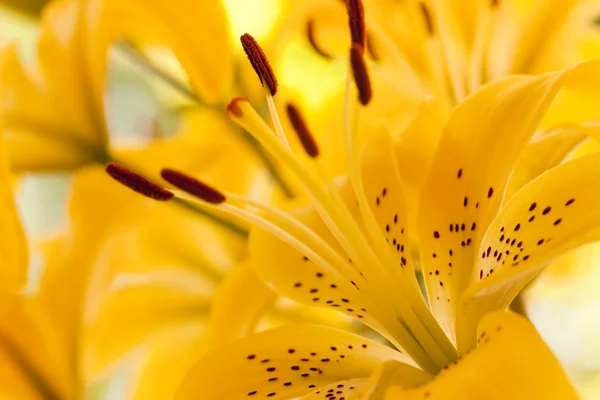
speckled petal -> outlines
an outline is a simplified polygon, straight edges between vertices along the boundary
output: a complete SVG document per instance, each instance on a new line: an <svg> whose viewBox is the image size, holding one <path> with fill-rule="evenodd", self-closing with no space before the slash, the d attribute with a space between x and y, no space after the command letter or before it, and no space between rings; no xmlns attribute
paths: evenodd
<svg viewBox="0 0 600 400"><path fill-rule="evenodd" d="M600 203L598 199L600 192L600 153L594 153L568 162L547 171L522 189L510 199L489 227L478 250L479 255L475 270L470 278L471 285L465 294L459 314L459 351L467 351L474 346L473 331L478 321L486 312L505 308L524 286L532 279L555 257L567 251L600 238Z"/></svg>
<svg viewBox="0 0 600 400"><path fill-rule="evenodd" d="M388 360L402 360L401 354L390 348L356 335L335 329L309 325L290 325L259 333L223 347L200 360L184 381L178 393L178 399L253 399L257 398L288 399L310 393L313 389L346 379L367 377L381 363Z"/></svg>

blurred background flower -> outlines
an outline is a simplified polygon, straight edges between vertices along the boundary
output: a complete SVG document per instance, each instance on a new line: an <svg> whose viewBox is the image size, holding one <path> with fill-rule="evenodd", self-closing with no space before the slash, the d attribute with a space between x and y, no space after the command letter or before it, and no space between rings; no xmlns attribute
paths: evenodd
<svg viewBox="0 0 600 400"><path fill-rule="evenodd" d="M589 399L596 398L600 393L600 348L595 339L600 333L600 320L588 316L600 313L600 292L596 289L600 283L600 252L597 245L590 245L582 251L562 257L529 290L524 298L524 310ZM192 162L178 160L180 149L190 146L201 148L212 138L206 137L151 145L149 151L147 146L157 138L168 138L178 133L184 137L209 121L216 131L222 121L208 110L190 110L190 99L150 71L141 73L140 60L125 52L113 51L108 72L107 122L111 143L124 154L138 159L144 147L142 163L149 167L160 153L163 158L165 146L173 162ZM295 0L223 0L231 27L229 41L234 44L242 33L249 31L261 42L279 49L279 56L275 61L281 83L308 115L317 113L343 83L345 67L342 63L330 62L316 54L308 42L303 28L291 33L286 43L278 42L276 32L281 34L283 17L288 15ZM66 205L95 179L101 179L92 168L77 178L83 184L77 185L70 170L52 168L42 173L25 172L30 168L23 168L18 184L19 205L26 232L45 245L33 246L32 270L33 282L39 280L41 265L50 262L78 262L64 256L64 244L50 240L72 223L72 214ZM0 10L2 25L1 41L18 40L21 57L28 62L35 58L35 38L40 29L40 10L47 1L35 0L4 0ZM114 250L107 259L101 259L107 269L119 259L119 264L135 253L134 244L148 240L147 247L168 243L168 234L158 235L164 226L170 224L184 230L189 229L176 221L183 215L160 215L153 211L153 220L139 229L125 223L113 235L111 246ZM122 384L130 378L124 370L118 370L99 385L98 394L100 398L120 398ZM171 54L149 52L152 61L175 77L181 78L183 73ZM219 277L232 261L227 258L242 252L232 243L221 254L222 258L205 263L193 262L193 269L197 274L197 264L220 266L223 270L215 272ZM178 327L180 337L196 341L195 331L205 328L204 320L190 326ZM239 81L255 83L248 91L259 99L261 93L251 70L241 71L251 77ZM102 208L94 208L92 195L85 195L86 213L101 212ZM202 297L214 289L190 282L188 289L199 290ZM234 151L213 156L224 158L227 163L235 163L238 156ZM128 271L131 281L116 282L116 286L126 287L136 280L136 270ZM148 259L160 266L161 255L149 252ZM230 149L238 148L239 139L232 135ZM215 172L211 179L219 180L224 177ZM186 270L185 260L180 260L181 272ZM137 202L124 212L134 212ZM86 239L93 240L93 234L86 232ZM179 245L196 247L198 242ZM206 166L199 165L191 168L196 171ZM264 187L269 186L269 180L265 178ZM592 21L596 16L585 14ZM204 242L207 248L214 243ZM140 321L128 321L136 325ZM194 306L202 307L201 301ZM178 249L177 254L186 254ZM210 275L216 271L205 271Z"/></svg>

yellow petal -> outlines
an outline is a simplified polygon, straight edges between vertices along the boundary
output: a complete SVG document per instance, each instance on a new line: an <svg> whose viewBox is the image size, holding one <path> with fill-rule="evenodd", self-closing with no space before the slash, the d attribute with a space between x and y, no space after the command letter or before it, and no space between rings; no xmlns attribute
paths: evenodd
<svg viewBox="0 0 600 400"><path fill-rule="evenodd" d="M8 365L3 363L0 369L0 379L3 383L0 392L4 389L10 393L11 389L23 389L27 387L45 396L50 392L52 398L69 398L76 389L72 367L63 342L59 341L55 327L49 320L35 300L21 295L0 293L0 358L9 357ZM16 381L15 386L11 387L7 380L10 375L22 376L21 382Z"/></svg>
<svg viewBox="0 0 600 400"><path fill-rule="evenodd" d="M222 346L231 341L242 338L253 332L261 317L274 306L277 295L257 276L249 262L243 262L234 267L226 276L213 296L210 325L208 333L212 346ZM244 294L245 300L240 303L239 298L240 293Z"/></svg>
<svg viewBox="0 0 600 400"><path fill-rule="evenodd" d="M414 269L408 239L409 234L406 213L406 206L404 189L402 185L400 173L397 167L398 163L393 150L393 143L389 135L381 134L375 137L362 149L359 162L364 190L369 206L396 260L396 265L389 266L392 274L396 274L403 270L409 279L414 279Z"/></svg>
<svg viewBox="0 0 600 400"><path fill-rule="evenodd" d="M390 327L398 322L389 304L383 304L378 300L382 297L375 297L365 279L353 269L341 271L329 265L323 266L313 262L293 247L275 236L255 227L250 233L249 244L252 264L259 276L279 294L309 306L322 307L334 310L355 318L378 331L395 342L383 327L384 322L390 322ZM344 253L333 237L333 236L314 208L311 206L291 211L291 215L311 229L340 255ZM357 208L350 184L345 184L342 188L342 197L346 199L346 203L356 214Z"/></svg>
<svg viewBox="0 0 600 400"><path fill-rule="evenodd" d="M229 39L229 27L223 6L220 1L185 1L174 4L158 0L144 1L136 0L118 1L109 1L102 23L110 22L114 39L125 38L140 44L163 44L171 49L185 70L192 86L202 99L211 104L224 104L228 97L232 97L233 73L234 69L232 50Z"/></svg>
<svg viewBox="0 0 600 400"><path fill-rule="evenodd" d="M403 387L410 388L422 385L429 381L432 378L421 371L412 370L404 364L391 360L393 361L387 361L379 366L377 370L367 379L359 390L360 395L356 397L365 400L383 400L388 389L393 386L399 385Z"/></svg>
<svg viewBox="0 0 600 400"><path fill-rule="evenodd" d="M350 378L359 378L368 376L379 363L388 360L401 360L402 356L399 352L359 336L331 328L307 325L290 325L263 332L224 346L201 359L186 378L176 397L183 399L201 397L208 400L228 398L241 399L256 397L270 397L274 399L292 398L311 392L314 388Z"/></svg>
<svg viewBox="0 0 600 400"><path fill-rule="evenodd" d="M500 206L507 181L519 155L532 136L552 100L563 84L578 84L599 65L595 62L588 62L566 71L534 77L510 77L485 86L458 106L448 120L428 178L423 190L419 213L419 235L421 250L421 260L424 272L437 274L437 291L428 295L435 315L442 323L448 335L453 336L453 315L456 304L456 296L465 289L472 272L472 265L480 239Z"/></svg>
<svg viewBox="0 0 600 400"><path fill-rule="evenodd" d="M599 187L600 153L595 153L568 162L551 169L524 187L511 198L489 227L478 251L478 261L470 279L471 285L465 294L458 317L463 340L458 340L463 352L474 346L474 329L479 319L488 311L505 308L524 286L532 279L555 257L567 251L600 238L600 205L597 200Z"/></svg>
<svg viewBox="0 0 600 400"><path fill-rule="evenodd" d="M12 180L9 172L6 151L3 140L0 140L0 184L2 188L2 195L0 201L0 205L3 211L2 223L0 225L0 233L3 239L3 245L0 251L0 260L2 264L0 271L0 289L18 290L25 284L27 279L29 262L27 241L16 208L12 186Z"/></svg>
<svg viewBox="0 0 600 400"><path fill-rule="evenodd" d="M70 199L71 235L56 249L50 253L53 257L46 260L46 266L40 287L39 297L67 343L76 344L83 313L83 303L97 252L106 230L118 215L118 211L127 201L138 197L124 188L119 187L107 177L102 168L93 167L79 171L74 178L72 193ZM69 282L70 290L64 290L65 282ZM69 350L76 352L74 346Z"/></svg>
<svg viewBox="0 0 600 400"><path fill-rule="evenodd" d="M519 157L510 178L504 199L505 202L513 196L519 189L539 175L562 162L573 149L587 138L585 128L576 124L545 129L539 133L537 139L535 139L524 148L522 153Z"/></svg>
<svg viewBox="0 0 600 400"><path fill-rule="evenodd" d="M89 4L75 0L63 0L54 2L44 10L41 31L36 45L37 57L35 65L28 70L19 59L15 46L9 46L4 52L0 70L3 91L0 111L3 121L5 133L16 138L23 135L23 139L15 141L18 148L17 161L19 167L39 169L47 166L51 169L64 168L84 162L105 159L106 133L103 108L104 80L107 46L96 46L91 41L91 33L85 28L84 15ZM34 143L34 135L41 138L41 143ZM62 150L66 160L60 160ZM36 159L41 155L45 156L43 160Z"/></svg>
<svg viewBox="0 0 600 400"><path fill-rule="evenodd" d="M112 153L113 158L131 166L150 178L160 182L160 166L179 169L223 190L239 193L254 193L258 196L268 197L270 178L261 159L257 154L256 147L251 144L244 132L238 129L226 118L222 112L208 109L192 109L181 115L180 126L176 136L157 139L142 148L115 150ZM232 176L231 172L232 168L240 171ZM236 168L241 164L245 168ZM264 186L264 193L260 192ZM156 164L160 159L160 165Z"/></svg>
<svg viewBox="0 0 600 400"><path fill-rule="evenodd" d="M396 139L394 143L396 155L407 203L407 213L409 228L409 235L412 240L416 240L416 232L418 217L418 209L421 191L426 181L442 132L443 126L438 116L434 115L431 108L427 103L422 103L419 108L417 113L406 129Z"/></svg>
<svg viewBox="0 0 600 400"><path fill-rule="evenodd" d="M425 398L433 400L452 399L482 399L497 400L504 399L527 400L537 398L563 400L579 398L559 363L529 322L516 314L504 312L495 312L484 317L478 328L479 346L442 372L429 383L421 387L409 390L398 387L389 390L385 399L404 399L408 400Z"/></svg>
<svg viewBox="0 0 600 400"><path fill-rule="evenodd" d="M102 104L103 91L98 91L98 87L93 87L86 51L86 40L88 36L84 23L85 3L75 0L63 0L52 3L51 7L45 8L43 14L43 27L38 42L38 62L40 74L48 93L54 94L52 99L55 109L63 118L69 116L69 130L80 139L95 144L99 141L106 140Z"/></svg>
<svg viewBox="0 0 600 400"><path fill-rule="evenodd" d="M331 398L337 399L342 398L349 400L355 400L360 398L360 389L365 385L367 378L358 378L356 379L351 379L335 382L315 390L313 392L301 397L301 400L323 400Z"/></svg>
<svg viewBox="0 0 600 400"><path fill-rule="evenodd" d="M541 0L543 1L532 2L533 6L526 6L517 11L525 15L516 35L507 37L518 39L509 45L501 46L505 51L512 46L510 71L504 71L504 75L510 72L517 73L539 72L537 64L546 50L554 45L554 40L560 32L563 25L568 19L579 0L567 0L557 3L551 0ZM501 16L511 17L510 12L520 6L513 6L509 4L508 12ZM490 49L498 49L493 45ZM555 68L565 67L557 65ZM519 3L517 2L506 2L510 3ZM525 13L523 8L527 9Z"/></svg>
<svg viewBox="0 0 600 400"><path fill-rule="evenodd" d="M128 359L132 360L133 370L132 376L128 375L127 389L127 398L143 400L151 398L168 399L173 399L182 381L198 359L205 353L207 348L203 334L207 326L201 318L196 318L145 337L143 344L137 343Z"/></svg>

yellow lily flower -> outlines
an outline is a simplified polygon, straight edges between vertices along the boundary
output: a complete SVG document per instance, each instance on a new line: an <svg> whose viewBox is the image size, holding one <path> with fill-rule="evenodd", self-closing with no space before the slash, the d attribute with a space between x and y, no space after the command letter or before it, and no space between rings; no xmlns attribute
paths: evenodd
<svg viewBox="0 0 600 400"><path fill-rule="evenodd" d="M345 101L345 150L350 174L344 181L328 182L320 171L320 149L299 115L289 115L307 157L294 153L273 108L274 133L245 98L234 99L227 108L230 118L251 134L271 155L294 174L312 201L312 206L296 211L286 212L238 194L220 191L175 170L164 169L161 176L178 190L168 191L114 164L108 167L109 174L125 185L149 197L164 200L172 198L224 212L253 224L250 239L251 259L258 274L280 294L305 304L334 309L363 322L389 341L398 352L342 331L298 326L271 331L225 347L200 362L187 379L180 393L182 397L231 398L266 397L289 398L313 392L316 397L328 384L345 385L344 380L362 378L381 367L370 390L380 393L397 384L407 388L422 385L437 374L436 379L415 392L429 396L436 387L456 386L439 393L440 398L452 398L466 378L445 378L441 370L464 355L467 375L486 364L513 365L516 357L504 357L528 349L527 360L552 360L540 376L529 374L516 385L531 385L517 393L524 398L544 384L548 398L574 398L576 394L549 351L522 320L502 312L525 285L556 256L598 238L598 211L595 199L600 158L597 153L558 165L529 182L515 183L514 194L505 198L511 173L561 88L596 96L598 61L591 61L566 70L534 76L510 76L476 90L441 122L443 134L431 163L420 198L419 217L416 223L419 255L408 251L409 226L406 215L402 171L398 164L405 154L384 128L360 148L355 126L361 111L352 107L350 78L347 82ZM373 94L363 54L365 35L360 2L349 3L352 38L351 68L360 102L367 106ZM243 35L242 44L269 97L277 93L277 82L261 49L249 35ZM502 332L506 322L510 332L493 351L477 345L477 326L484 345L491 326ZM422 297L413 269L417 258L423 269L428 302ZM471 398L492 394L494 386L471 385L468 389ZM370 349L352 358L337 350ZM515 379L508 366L503 379ZM524 336L523 347L517 341Z"/></svg>
<svg viewBox="0 0 600 400"><path fill-rule="evenodd" d="M573 0L557 3L545 0L524 1L504 0L495 1L485 0L472 2L460 0L443 1L431 0L408 1L400 3L384 0L366 0L364 5L367 21L368 55L385 69L391 66L397 82L401 80L403 84L417 91L420 99L430 95L439 106L455 105L482 85L510 74L537 74L565 68L598 55L600 34L597 30L594 19L600 9L600 5L595 1ZM341 4L313 1L306 13L307 38L317 53L327 58L345 57L347 47L345 6Z"/></svg>
<svg viewBox="0 0 600 400"><path fill-rule="evenodd" d="M121 40L137 44L157 44L169 46L186 71L194 98L206 105L221 104L231 96L233 81L233 56L230 49L225 11L220 1L188 2L182 7L164 7L161 1L151 3L138 1L57 0L51 2L43 11L40 34L36 44L36 58L31 66L20 59L16 45L11 45L3 51L0 64L0 81L3 88L0 115L10 154L12 168L16 171L48 171L70 169L96 162L103 164L111 160L114 155L109 139L104 99L110 46ZM198 15L207 20L200 32L197 25ZM207 64L204 59L210 56L214 61Z"/></svg>

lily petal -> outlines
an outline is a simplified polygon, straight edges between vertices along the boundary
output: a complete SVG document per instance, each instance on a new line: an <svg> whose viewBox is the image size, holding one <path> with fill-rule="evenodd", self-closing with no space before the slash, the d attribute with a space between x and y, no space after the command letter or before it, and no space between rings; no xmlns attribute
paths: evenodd
<svg viewBox="0 0 600 400"><path fill-rule="evenodd" d="M291 246L275 236L260 229L250 229L249 245L252 262L258 275L279 294L307 305L332 309L357 319L384 335L396 345L400 346L383 326L397 328L397 319L389 304L384 304L367 282L352 266L351 261L345 270L339 269L331 265L325 266L317 264ZM303 223L340 255L344 253L313 206L294 210L291 214L299 221ZM341 189L341 197L353 212L358 221L356 201L350 184L346 180ZM283 264L287 268L280 268Z"/></svg>
<svg viewBox="0 0 600 400"><path fill-rule="evenodd" d="M0 184L2 188L0 200L0 205L3 211L2 222L0 225L0 234L3 239L3 245L0 249L0 260L2 264L0 271L0 289L7 289L12 291L20 289L27 281L29 261L27 241L16 208L9 169L4 141L0 139Z"/></svg>
<svg viewBox="0 0 600 400"><path fill-rule="evenodd" d="M480 317L491 310L504 309L521 289L532 279L555 257L567 251L600 238L600 205L597 200L600 181L600 153L594 153L562 164L544 173L515 194L492 222L478 250L479 258L474 272L471 276L471 285L464 296L459 315L460 330L465 337L458 342L464 352L473 346L474 340L472 333Z"/></svg>
<svg viewBox="0 0 600 400"><path fill-rule="evenodd" d="M438 271L438 281L435 290L428 284L430 302L434 313L449 335L453 337L453 317L456 298L466 287L472 272L471 267L476 258L479 241L500 206L508 178L522 150L530 140L551 102L563 84L576 82L599 66L597 62L587 62L569 70L535 77L510 77L490 84L476 92L456 108L448 121L421 196L419 233L421 252L421 260L425 273Z"/></svg>
<svg viewBox="0 0 600 400"><path fill-rule="evenodd" d="M550 400L577 399L577 395L569 380L558 361L543 341L531 323L516 314L501 311L489 314L482 319L478 329L479 343L478 347L442 372L429 383L417 389L391 388L386 395L386 399L404 399L408 400L425 398L433 400L452 399L486 399L493 400L508 399L525 400L535 398L542 398Z"/></svg>
<svg viewBox="0 0 600 400"><path fill-rule="evenodd" d="M107 136L103 108L103 96L107 46L92 46L92 33L85 28L84 15L89 4L75 0L63 0L54 2L44 9L40 35L36 44L37 56L36 63L31 69L27 69L17 55L16 47L12 45L5 49L0 69L0 79L3 84L3 95L0 110L3 120L3 128L10 136L17 137L23 134L26 138L11 145L20 147L17 166L27 169L29 164L37 170L42 167L36 158L42 153L45 157L44 164L53 169L80 164L84 158L87 162L104 159ZM43 140L33 148L25 147L33 144L31 136L38 136ZM63 150L67 161L60 161ZM58 142L50 146L42 142ZM53 159L59 160L58 164L52 164ZM39 145L44 145L44 149L38 149Z"/></svg>
<svg viewBox="0 0 600 400"><path fill-rule="evenodd" d="M364 338L344 331L324 327L307 325L289 325L284 327L262 332L230 344L201 359L182 384L177 398L185 399L201 397L208 400L225 398L242 399L257 397L269 397L275 399L293 398L310 392L314 388L350 378L366 377L382 362L388 360L402 360L402 355L395 350Z"/></svg>
<svg viewBox="0 0 600 400"><path fill-rule="evenodd" d="M10 393L11 389L21 390L26 386L43 398L67 398L72 397L72 392L77 389L72 385L74 381L71 367L64 344L60 341L54 326L47 317L39 303L32 299L21 295L0 292L0 358L9 358L8 364L3 363L0 367L0 379L3 383L0 392ZM24 378L30 382L16 382L13 387L10 381L6 379L13 374Z"/></svg>
<svg viewBox="0 0 600 400"><path fill-rule="evenodd" d="M404 270L407 277L414 279L414 269L408 241L408 224L406 214L406 206L404 190L402 186L398 163L394 153L394 146L390 136L384 133L376 136L362 149L359 162L363 188L370 208L377 222L378 226L390 247L396 259L396 265L390 266L392 275Z"/></svg>
<svg viewBox="0 0 600 400"><path fill-rule="evenodd" d="M242 262L234 267L226 276L213 296L210 323L208 334L212 345L218 347L234 340L242 338L253 332L260 318L273 307L277 296L256 274L249 262ZM244 301L240 302L240 294L243 294Z"/></svg>
<svg viewBox="0 0 600 400"><path fill-rule="evenodd" d="M417 373L409 369L403 364L393 360L382 363L377 369L366 381L359 390L360 395L358 398L362 400L383 400L387 391L390 387L399 385L406 388L416 387L426 383L431 379L428 375L421 372Z"/></svg>
<svg viewBox="0 0 600 400"><path fill-rule="evenodd" d="M106 14L101 17L104 21L110 20L111 25L119 28L112 33L114 39L125 38L141 44L166 44L173 52L185 70L192 86L204 101L211 104L223 104L231 94L233 82L234 62L229 37L229 27L222 1L185 1L174 4L158 0L144 1L136 0L118 1L108 1Z"/></svg>
<svg viewBox="0 0 600 400"><path fill-rule="evenodd" d="M428 176L429 170L442 134L443 126L438 116L434 114L429 104L423 102L419 107L417 113L406 129L398 137L394 143L396 155L407 203L407 215L409 227L409 235L412 241L416 241L418 216L419 196Z"/></svg>
<svg viewBox="0 0 600 400"><path fill-rule="evenodd" d="M331 398L336 399L345 399L349 400L361 398L361 388L366 384L367 378L358 378L356 379L352 379L335 382L317 389L305 396L301 397L301 400L326 400Z"/></svg>
<svg viewBox="0 0 600 400"><path fill-rule="evenodd" d="M581 144L587 137L587 131L584 127L577 124L571 124L546 129L539 133L538 138L533 140L524 149L518 160L512 173L510 179L504 198L505 202L513 196L519 189L539 175L563 161L575 147Z"/></svg>

